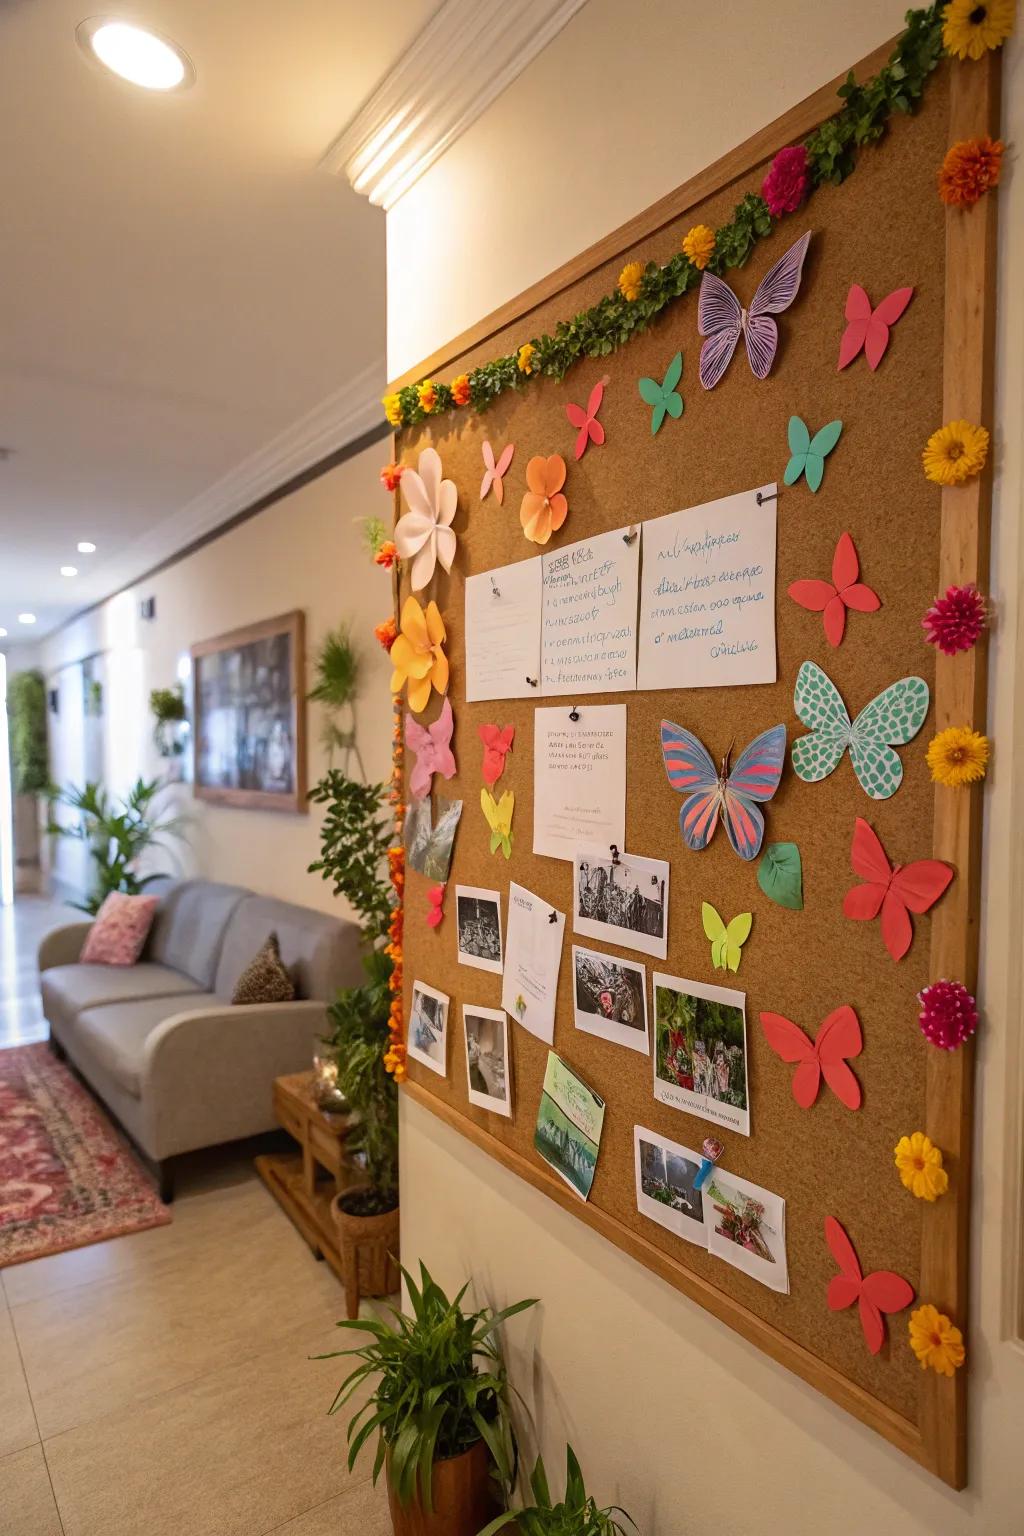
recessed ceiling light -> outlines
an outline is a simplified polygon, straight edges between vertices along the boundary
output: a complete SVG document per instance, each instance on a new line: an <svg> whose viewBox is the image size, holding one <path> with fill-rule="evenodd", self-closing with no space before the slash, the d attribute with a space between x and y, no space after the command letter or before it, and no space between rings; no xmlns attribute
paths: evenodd
<svg viewBox="0 0 1024 1536"><path fill-rule="evenodd" d="M91 17L80 24L76 31L78 42L87 53L124 80L146 89L166 92L190 86L195 80L195 71L190 59L176 44L152 31L135 26L115 18Z"/></svg>
<svg viewBox="0 0 1024 1536"><path fill-rule="evenodd" d="M18 622L24 625L31 625L36 623L36 614L29 612L23 612L18 615Z"/></svg>
<svg viewBox="0 0 1024 1536"><path fill-rule="evenodd" d="M91 554L96 552L96 547L95 543L88 541L80 541L77 545L77 552L81 554Z"/></svg>
<svg viewBox="0 0 1024 1536"><path fill-rule="evenodd" d="M77 567L69 565L64 565L60 567L60 574L64 577L76 577L78 573Z"/></svg>

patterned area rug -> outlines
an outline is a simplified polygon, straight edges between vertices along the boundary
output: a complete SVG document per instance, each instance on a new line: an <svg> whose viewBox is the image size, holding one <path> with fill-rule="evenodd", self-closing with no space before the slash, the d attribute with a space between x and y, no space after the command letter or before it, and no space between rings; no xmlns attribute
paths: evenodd
<svg viewBox="0 0 1024 1536"><path fill-rule="evenodd" d="M43 1043L0 1050L0 1268L168 1223L171 1218L136 1156L92 1096Z"/></svg>

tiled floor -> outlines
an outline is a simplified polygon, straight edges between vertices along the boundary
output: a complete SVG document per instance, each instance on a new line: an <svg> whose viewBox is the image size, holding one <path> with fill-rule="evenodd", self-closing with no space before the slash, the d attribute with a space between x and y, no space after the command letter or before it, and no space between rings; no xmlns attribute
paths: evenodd
<svg viewBox="0 0 1024 1536"><path fill-rule="evenodd" d="M0 906L0 1047L26 1044L47 1038L47 1027L41 1011L37 982L36 955L39 942L47 932L64 924L83 920L83 914L77 910L39 896L23 896L10 906Z"/></svg>

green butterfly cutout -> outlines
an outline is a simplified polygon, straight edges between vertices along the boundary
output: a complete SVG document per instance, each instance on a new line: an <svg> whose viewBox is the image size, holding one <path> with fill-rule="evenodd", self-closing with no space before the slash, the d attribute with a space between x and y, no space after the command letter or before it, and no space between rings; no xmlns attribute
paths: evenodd
<svg viewBox="0 0 1024 1536"><path fill-rule="evenodd" d="M802 910L803 906L801 855L798 846L791 842L781 842L768 845L758 865L757 876L759 887L768 898L780 906L793 910Z"/></svg>
<svg viewBox="0 0 1024 1536"><path fill-rule="evenodd" d="M683 371L683 358L680 350L671 361L660 386L653 378L641 377L638 385L641 398L652 407L651 434L656 435L668 413L674 420L680 418L684 409L684 401L676 389Z"/></svg>
<svg viewBox="0 0 1024 1536"><path fill-rule="evenodd" d="M741 947L749 936L752 924L752 914L748 912L738 914L726 925L718 912L710 903L702 902L701 911L704 931L711 944L711 955L713 966L717 969L727 969L733 972L738 970L742 956Z"/></svg>
<svg viewBox="0 0 1024 1536"><path fill-rule="evenodd" d="M841 434L843 424L841 420L835 420L822 427L812 439L808 427L799 416L791 416L788 427L788 442L792 456L787 465L784 476L784 484L793 486L804 473L809 490L816 493L822 482L824 470L824 460L836 445Z"/></svg>
<svg viewBox="0 0 1024 1536"><path fill-rule="evenodd" d="M848 747L852 764L861 786L873 800L889 799L899 787L904 773L900 758L892 748L908 743L920 730L929 708L929 686L922 677L907 676L890 685L861 711L853 722L835 685L817 664L806 660L799 669L793 702L798 717L813 733L795 740L792 747L792 765L798 777L806 782L818 782L830 774L838 765Z"/></svg>

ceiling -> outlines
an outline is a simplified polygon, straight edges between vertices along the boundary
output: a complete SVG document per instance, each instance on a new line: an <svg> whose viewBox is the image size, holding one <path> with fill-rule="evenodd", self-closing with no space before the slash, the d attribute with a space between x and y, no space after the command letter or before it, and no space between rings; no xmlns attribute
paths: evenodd
<svg viewBox="0 0 1024 1536"><path fill-rule="evenodd" d="M400 6L369 6L359 0L149 0L95 9L166 33L191 56L198 78L190 90L165 96L128 85L85 59L75 42L75 26L94 11L85 0L0 0L0 403L0 446L14 451L0 466L0 622L12 643L41 636L74 612L110 594L367 425L384 377L384 215L318 166L329 145L437 8L437 0L404 0ZM26 608L39 617L31 631L16 622ZM78 540L96 542L96 555L76 555ZM60 577L62 563L80 568L76 578Z"/></svg>

